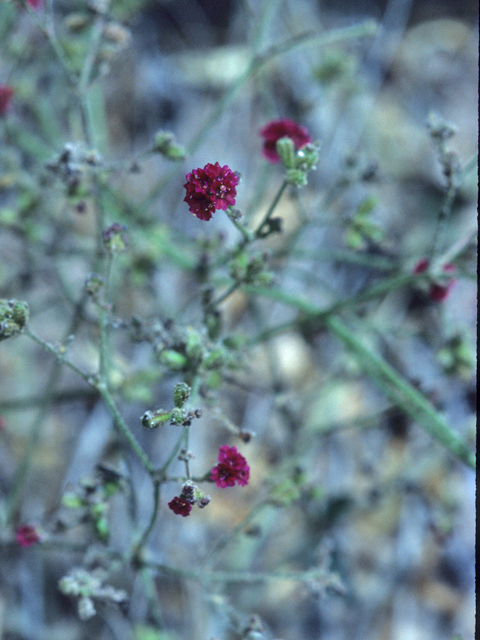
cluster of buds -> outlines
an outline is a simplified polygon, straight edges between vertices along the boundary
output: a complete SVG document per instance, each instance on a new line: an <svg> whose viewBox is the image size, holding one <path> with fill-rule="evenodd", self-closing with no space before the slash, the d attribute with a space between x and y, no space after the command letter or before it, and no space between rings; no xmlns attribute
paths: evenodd
<svg viewBox="0 0 480 640"><path fill-rule="evenodd" d="M20 333L27 326L29 315L29 308L26 302L13 300L0 299L0 341L7 339Z"/></svg>
<svg viewBox="0 0 480 640"><path fill-rule="evenodd" d="M173 394L174 406L171 410L158 409L156 410L147 410L141 418L142 425L146 428L151 429L157 428L168 422L173 425L180 426L189 427L194 419L202 417L202 411L199 409L187 412L184 406L190 397L191 389L186 383L179 383L175 386Z"/></svg>
<svg viewBox="0 0 480 640"><path fill-rule="evenodd" d="M80 484L80 489L76 492L69 492L64 495L62 499L62 505L68 509L73 510L76 515L77 522L91 522L96 535L100 540L104 542L108 540L110 531L108 522L109 500L121 487L122 476L117 472L107 467L99 467L99 477L94 479L84 479ZM64 527L67 525L63 522L59 522L60 526Z"/></svg>
<svg viewBox="0 0 480 640"><path fill-rule="evenodd" d="M175 136L173 133L160 130L155 135L152 151L160 154L172 161L181 161L185 159L187 154L185 148L176 142Z"/></svg>
<svg viewBox="0 0 480 640"><path fill-rule="evenodd" d="M85 283L85 289L88 294L94 301L98 302L100 292L104 285L104 277L96 273L92 273L87 276Z"/></svg>
<svg viewBox="0 0 480 640"><path fill-rule="evenodd" d="M307 175L309 171L316 169L318 162L319 143L313 143L309 133L304 127L289 119L273 120L260 130L260 134L264 139L263 154L270 162L275 163L281 162L287 171L286 178L287 182L297 187L301 187L307 185Z"/></svg>
<svg viewBox="0 0 480 640"><path fill-rule="evenodd" d="M383 231L376 223L371 220L371 215L376 205L376 199L368 195L360 204L348 224L345 234L345 241L348 246L354 250L365 249L370 245L375 245L382 241L384 235Z"/></svg>
<svg viewBox="0 0 480 640"><path fill-rule="evenodd" d="M56 158L46 164L47 169L59 176L66 185L68 196L75 198L80 198L89 195L88 189L82 184L82 178L87 169L94 169L102 166L103 160L96 150L87 150L83 145L69 142L65 144L63 148Z"/></svg>
<svg viewBox="0 0 480 640"><path fill-rule="evenodd" d="M236 282L258 286L269 286L274 282L274 277L272 273L266 269L269 256L266 252L249 257L245 251L242 251L233 258L229 265L230 275ZM260 233L260 236L265 235L267 231ZM272 233L270 229L268 234Z"/></svg>
<svg viewBox="0 0 480 640"><path fill-rule="evenodd" d="M294 143L289 137L284 137L277 141L277 150L283 165L286 169L286 181L296 187L302 187L308 184L307 178L308 172L317 168L319 158L318 155L319 145L315 143L308 143L298 150L295 149Z"/></svg>
<svg viewBox="0 0 480 640"><path fill-rule="evenodd" d="M184 483L180 495L173 498L168 504L169 508L176 514L186 517L190 514L192 508L196 503L199 508L203 508L209 504L211 498L198 488L199 487L190 480Z"/></svg>
<svg viewBox="0 0 480 640"><path fill-rule="evenodd" d="M117 589L110 585L104 583L106 575L104 571L100 569L92 571L88 571L82 568L75 568L67 575L60 579L59 584L59 588L62 593L66 595L78 598L78 614L81 620L85 621L93 617L96 613L95 600L105 602L113 603L121 605L127 602L128 597L126 591Z"/></svg>
<svg viewBox="0 0 480 640"><path fill-rule="evenodd" d="M128 244L128 240L126 232L127 230L126 226L119 223L113 223L102 232L102 237L103 243L106 249L110 254L114 254L124 252Z"/></svg>

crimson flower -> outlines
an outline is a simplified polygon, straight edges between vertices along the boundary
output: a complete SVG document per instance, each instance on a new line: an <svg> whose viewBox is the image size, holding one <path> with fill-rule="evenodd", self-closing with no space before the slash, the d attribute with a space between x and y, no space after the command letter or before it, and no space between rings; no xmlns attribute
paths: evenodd
<svg viewBox="0 0 480 640"><path fill-rule="evenodd" d="M219 463L211 470L211 480L215 482L218 487L223 488L234 486L237 482L241 487L248 484L250 469L245 458L237 451L236 447L231 447L224 445L219 448L219 452L218 459Z"/></svg>
<svg viewBox="0 0 480 640"><path fill-rule="evenodd" d="M264 138L263 149L263 155L270 161L274 163L280 162L280 157L277 151L276 146L277 141L284 137L288 137L293 141L294 145L297 150L312 141L311 137L306 129L290 119L281 119L279 120L273 120L260 130L259 134Z"/></svg>
<svg viewBox="0 0 480 640"><path fill-rule="evenodd" d="M11 100L15 92L13 88L6 84L0 84L0 116L4 114L9 110L10 106Z"/></svg>
<svg viewBox="0 0 480 640"><path fill-rule="evenodd" d="M180 497L176 496L168 503L168 507L176 514L185 517L189 516L190 512L192 508L192 504Z"/></svg>
<svg viewBox="0 0 480 640"><path fill-rule="evenodd" d="M198 168L186 175L187 182L183 185L186 189L186 194L184 201L189 205L189 211L200 219L206 221L210 220L214 212L219 209L224 210L235 204L236 188L239 182L239 174L233 171L226 165L221 167L217 161L215 164L207 163L203 168Z"/></svg>
<svg viewBox="0 0 480 640"><path fill-rule="evenodd" d="M30 525L21 525L16 531L15 537L16 541L21 547L26 548L32 546L40 541L40 537L34 526Z"/></svg>
<svg viewBox="0 0 480 640"><path fill-rule="evenodd" d="M27 4L34 10L38 9L42 4L42 0L26 0Z"/></svg>
<svg viewBox="0 0 480 640"><path fill-rule="evenodd" d="M443 302L448 296L456 281L455 279L451 277L445 283L437 282L432 282L429 289L428 294L430 298L433 302ZM413 274L419 274L428 270L430 263L428 259L420 259L413 268ZM448 263L441 268L446 275L455 273L455 265Z"/></svg>

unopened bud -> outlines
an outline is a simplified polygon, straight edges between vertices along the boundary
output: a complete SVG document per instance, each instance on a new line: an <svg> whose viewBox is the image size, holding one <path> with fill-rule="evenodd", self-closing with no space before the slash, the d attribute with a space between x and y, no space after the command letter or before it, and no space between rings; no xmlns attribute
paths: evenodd
<svg viewBox="0 0 480 640"><path fill-rule="evenodd" d="M20 333L25 327L28 321L29 315L29 308L26 302L13 300L0 299L0 341L7 339Z"/></svg>

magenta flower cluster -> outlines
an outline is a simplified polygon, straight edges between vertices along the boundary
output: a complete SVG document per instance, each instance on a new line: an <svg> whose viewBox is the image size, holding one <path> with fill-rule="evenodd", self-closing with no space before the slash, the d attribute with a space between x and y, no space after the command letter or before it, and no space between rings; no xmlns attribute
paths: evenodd
<svg viewBox="0 0 480 640"><path fill-rule="evenodd" d="M186 182L184 186L186 190L186 194L184 201L189 205L189 211L200 219L206 221L211 220L213 213L217 210L225 210L230 206L235 205L236 187L239 182L239 174L233 171L226 165L222 167L217 161L215 164L208 163L202 168L195 169L190 173L186 175Z"/></svg>
<svg viewBox="0 0 480 640"><path fill-rule="evenodd" d="M21 525L16 531L15 537L17 544L24 548L27 548L39 542L40 541L40 537L36 529L33 525Z"/></svg>
<svg viewBox="0 0 480 640"><path fill-rule="evenodd" d="M168 507L176 514L185 517L189 515L192 508L192 503L188 501L181 497L176 496L168 503Z"/></svg>
<svg viewBox="0 0 480 640"><path fill-rule="evenodd" d="M443 266L442 270L447 278L446 282L431 282L428 294L430 298L433 302L442 302L447 299L448 296L456 281L455 278L451 277L455 271L455 265L448 263ZM420 259L413 268L413 274L420 274L428 270L430 266L430 263L428 259Z"/></svg>
<svg viewBox="0 0 480 640"><path fill-rule="evenodd" d="M0 84L0 116L6 113L10 108L12 98L15 92L13 88L9 85L5 84Z"/></svg>
<svg viewBox="0 0 480 640"><path fill-rule="evenodd" d="M236 447L231 447L224 445L219 448L218 463L211 471L211 479L218 487L223 488L234 486L237 482L241 487L248 484L250 469L245 458L237 451Z"/></svg>
<svg viewBox="0 0 480 640"><path fill-rule="evenodd" d="M277 151L276 145L277 141L285 137L289 138L293 141L294 145L297 150L301 148L312 141L308 132L304 127L289 119L279 119L270 122L260 130L260 136L264 137L263 150L264 156L270 161L274 163L280 162L280 157Z"/></svg>

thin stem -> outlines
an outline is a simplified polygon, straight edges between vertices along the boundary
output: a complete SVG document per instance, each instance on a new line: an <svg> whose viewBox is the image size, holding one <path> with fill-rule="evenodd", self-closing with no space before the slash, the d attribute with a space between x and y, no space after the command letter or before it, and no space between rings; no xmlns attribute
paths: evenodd
<svg viewBox="0 0 480 640"><path fill-rule="evenodd" d="M105 271L104 292L103 300L99 307L100 348L99 353L100 357L99 368L99 379L108 387L108 325L109 315L108 311L110 303L110 285L112 270L113 258L112 254L108 251Z"/></svg>
<svg viewBox="0 0 480 640"><path fill-rule="evenodd" d="M378 355L369 350L359 341L354 332L350 330L338 319L318 308L310 302L277 289L254 289L253 287L248 290L269 297L307 313L313 319L317 319L342 341L346 347L355 353L359 363L375 383L379 386L395 405L399 407L415 420L436 439L470 467L475 469L476 461L475 455L451 428L425 397Z"/></svg>
<svg viewBox="0 0 480 640"><path fill-rule="evenodd" d="M152 530L153 530L157 516L159 511L160 501L160 486L161 484L159 480L155 480L153 484L153 507L151 516L148 524L145 530L141 536L139 542L135 546L134 557L138 557Z"/></svg>
<svg viewBox="0 0 480 640"><path fill-rule="evenodd" d="M96 376L88 375L77 366L69 360L56 348L36 335L28 327L25 332L30 338L39 344L57 358L60 364L63 364L71 369L81 377L90 386L96 389L99 393L109 409L113 417L117 427L125 438L129 443L142 465L150 475L154 475L155 471L155 467L150 461L133 434L123 419L109 390L103 381L99 382Z"/></svg>
<svg viewBox="0 0 480 640"><path fill-rule="evenodd" d="M185 433L183 429L182 429L181 433L174 448L173 449L169 457L165 463L158 472L158 474L161 478L165 477L168 469L177 455L184 441L185 437Z"/></svg>
<svg viewBox="0 0 480 640"><path fill-rule="evenodd" d="M260 237L262 229L264 228L273 213L281 198L288 184L287 180L284 180L273 201L269 208L264 217L255 230L253 236L256 238Z"/></svg>
<svg viewBox="0 0 480 640"><path fill-rule="evenodd" d="M96 388L96 384L92 384L92 376L88 374L81 369L67 358L67 356L57 347L44 340L31 331L30 327L26 327L24 334L26 335L50 353L55 356L58 362L66 366L72 370L78 375L88 384Z"/></svg>
<svg viewBox="0 0 480 640"><path fill-rule="evenodd" d="M151 476L155 476L155 467L150 460L125 422L118 409L113 397L107 387L100 382L96 387L110 411L118 428L130 445L132 449L144 468Z"/></svg>
<svg viewBox="0 0 480 640"><path fill-rule="evenodd" d="M365 347L352 331L337 318L329 317L324 320L327 326L350 350L356 354L360 364L373 380L381 383L384 391L390 399L394 403L407 413L435 438L465 463L473 469L476 469L476 456L459 437L447 424L443 418L434 408L429 401L383 359Z"/></svg>

